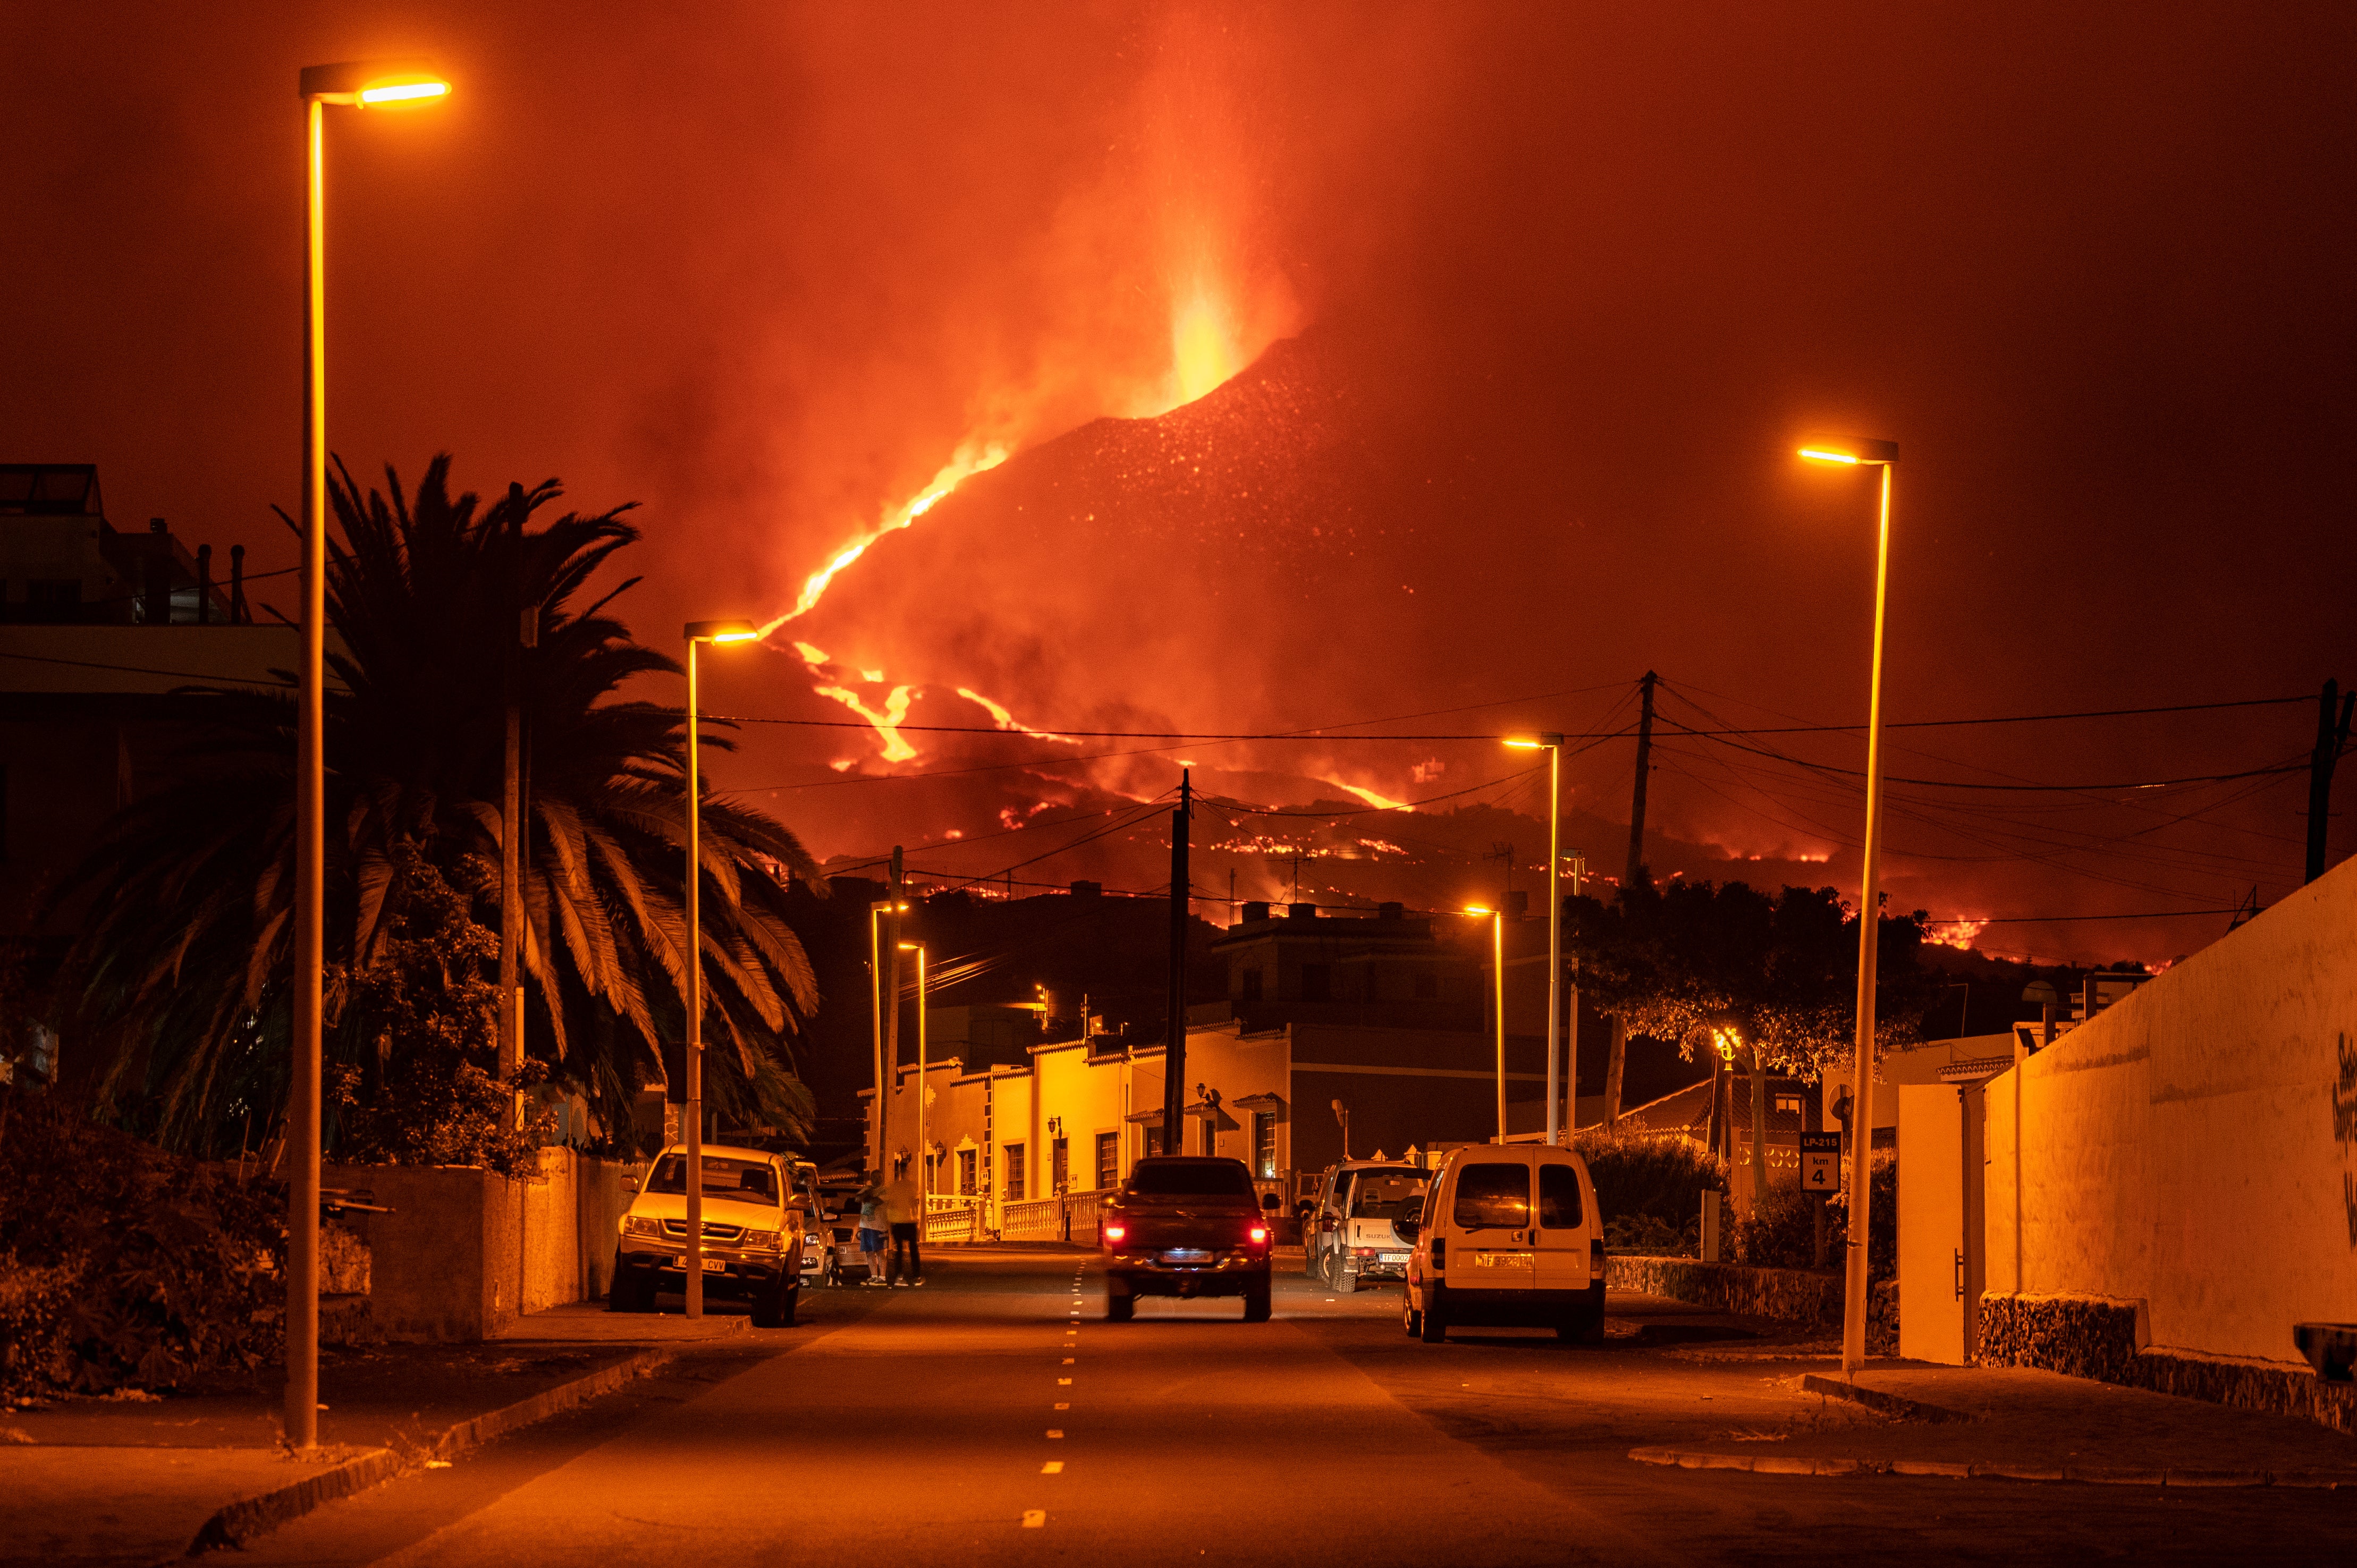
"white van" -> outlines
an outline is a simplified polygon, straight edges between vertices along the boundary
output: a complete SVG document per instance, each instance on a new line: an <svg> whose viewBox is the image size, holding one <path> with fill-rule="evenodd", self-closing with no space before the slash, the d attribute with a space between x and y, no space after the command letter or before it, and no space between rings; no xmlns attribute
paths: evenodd
<svg viewBox="0 0 2357 1568"><path fill-rule="evenodd" d="M1449 1328L1501 1326L1554 1327L1562 1339L1601 1340L1604 1326L1605 1261L1603 1225L1588 1171L1579 1155L1559 1146L1473 1145L1450 1152L1429 1185L1407 1267L1404 1305L1405 1331L1426 1343L1442 1343Z"/></svg>

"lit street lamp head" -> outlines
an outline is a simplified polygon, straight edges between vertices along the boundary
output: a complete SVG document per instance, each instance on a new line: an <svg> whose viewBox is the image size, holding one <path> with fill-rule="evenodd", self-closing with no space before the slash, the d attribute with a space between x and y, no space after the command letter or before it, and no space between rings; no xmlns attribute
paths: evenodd
<svg viewBox="0 0 2357 1568"><path fill-rule="evenodd" d="M299 97L332 105L375 107L429 102L448 96L453 87L431 61L413 58L347 62L302 68L299 80Z"/></svg>
<svg viewBox="0 0 2357 1568"><path fill-rule="evenodd" d="M752 622L741 619L720 619L686 623L683 635L688 641L726 644L758 640L759 633Z"/></svg>
<svg viewBox="0 0 2357 1568"><path fill-rule="evenodd" d="M1561 746L1564 737L1560 733L1548 732L1531 736L1508 737L1502 742L1508 748L1522 749L1555 749Z"/></svg>
<svg viewBox="0 0 2357 1568"><path fill-rule="evenodd" d="M1896 442L1842 435L1814 435L1804 440L1797 450L1799 456L1808 460L1850 466L1889 466L1898 462L1899 449Z"/></svg>

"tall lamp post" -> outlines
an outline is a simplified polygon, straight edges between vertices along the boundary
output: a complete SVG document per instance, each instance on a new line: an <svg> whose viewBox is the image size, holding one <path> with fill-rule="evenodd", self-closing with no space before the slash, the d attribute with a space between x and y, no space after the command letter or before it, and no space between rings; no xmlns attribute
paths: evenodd
<svg viewBox="0 0 2357 1568"><path fill-rule="evenodd" d="M1510 738L1503 744L1514 749L1544 749L1548 753L1550 778L1549 847L1546 877L1548 906L1548 960L1547 1015L1545 1030L1547 1109L1545 1114L1545 1138L1550 1146L1558 1142L1559 1082L1557 1073L1558 1040L1562 977L1561 919L1563 896L1560 885L1560 759L1564 736L1550 731L1533 737Z"/></svg>
<svg viewBox="0 0 2357 1568"><path fill-rule="evenodd" d="M1465 910L1468 915L1490 917L1493 929L1493 968L1496 1057L1496 1081L1497 1142L1503 1146L1508 1133L1505 1064L1506 1049L1504 962L1502 936L1504 911L1469 905Z"/></svg>
<svg viewBox="0 0 2357 1568"><path fill-rule="evenodd" d="M1842 1361L1845 1372L1855 1373L1864 1367L1867 1286L1872 1120L1871 1104L1876 1029L1876 993L1878 913L1878 856L1881 819L1880 729L1886 594L1893 472L1900 453L1896 442L1843 436L1811 437L1799 448L1800 456L1815 462L1880 468L1877 565L1871 662L1857 1007L1857 1033L1851 1122L1850 1190Z"/></svg>
<svg viewBox="0 0 2357 1568"><path fill-rule="evenodd" d="M428 102L447 96L451 84L427 61L391 59L306 67L298 74L298 94L306 107L307 151L302 592L296 789L293 1053L286 1142L291 1157L286 1266L286 1372L283 1432L289 1445L303 1450L317 1445L317 1379L324 938L324 665L326 548L323 124L325 106L372 107Z"/></svg>
<svg viewBox="0 0 2357 1568"><path fill-rule="evenodd" d="M686 952L683 1137L683 1183L685 1201L684 1316L697 1319L703 1315L702 1136L702 1022L704 1008L700 938L700 768L698 728L698 649L703 643L731 644L758 640L759 631L749 620L729 619L687 622L683 633L687 646L686 769L684 902Z"/></svg>

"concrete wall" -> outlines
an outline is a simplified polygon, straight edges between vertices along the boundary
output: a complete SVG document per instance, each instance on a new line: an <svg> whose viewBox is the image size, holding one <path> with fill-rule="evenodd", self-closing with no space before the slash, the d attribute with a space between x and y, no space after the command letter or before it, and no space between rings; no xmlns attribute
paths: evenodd
<svg viewBox="0 0 2357 1568"><path fill-rule="evenodd" d="M1986 1288L1993 1293L2075 1296L2142 1305L2137 1320L2153 1350L2294 1362L2293 1323L2357 1317L2357 860L2351 860L1989 1083L1986 1116Z"/></svg>
<svg viewBox="0 0 2357 1568"><path fill-rule="evenodd" d="M601 1295L609 1283L617 1225L627 1202L621 1165L585 1158L567 1149L543 1150L541 1176L517 1181L475 1167L328 1166L323 1186L368 1191L390 1213L353 1213L343 1222L365 1240L371 1251L370 1319L375 1331L398 1341L474 1341L494 1335L522 1314Z"/></svg>

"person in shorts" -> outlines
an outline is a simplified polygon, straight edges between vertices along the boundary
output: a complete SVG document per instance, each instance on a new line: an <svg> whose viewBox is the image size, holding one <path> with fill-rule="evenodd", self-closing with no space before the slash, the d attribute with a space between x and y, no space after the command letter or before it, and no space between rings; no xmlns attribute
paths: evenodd
<svg viewBox="0 0 2357 1568"><path fill-rule="evenodd" d="M860 1208L856 1239L866 1273L864 1283L872 1286L886 1286L882 1261L888 1237L878 1189L872 1186L860 1193Z"/></svg>

